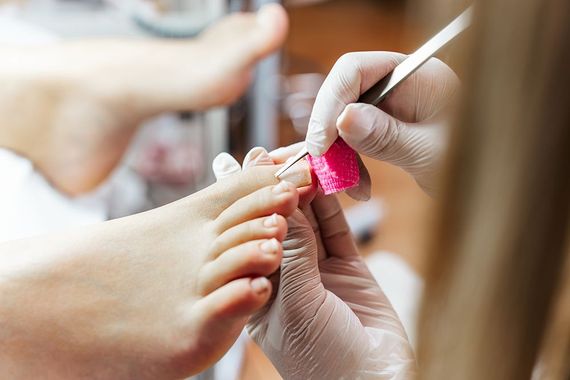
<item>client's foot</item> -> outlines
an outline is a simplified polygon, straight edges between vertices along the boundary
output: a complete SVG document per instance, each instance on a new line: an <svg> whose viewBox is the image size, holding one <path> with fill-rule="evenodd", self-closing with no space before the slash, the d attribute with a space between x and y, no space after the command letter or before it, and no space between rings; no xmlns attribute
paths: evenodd
<svg viewBox="0 0 570 380"><path fill-rule="evenodd" d="M219 21L194 40L88 40L31 48L1 48L0 55L7 58L0 60L0 127L0 146L12 149L30 158L43 173L61 190L72 195L87 192L102 182L119 162L137 126L143 119L168 111L184 111L199 110L232 102L244 92L251 78L251 71L259 60L279 48L287 34L287 17L282 7L274 4L265 7L256 14L233 14Z"/></svg>
<svg viewBox="0 0 570 380"><path fill-rule="evenodd" d="M271 296L271 283L265 278L279 268L282 252L281 242L287 231L286 218L297 208L298 196L295 185L305 185L311 180L308 172L295 184L277 181L273 176L276 166L251 168L184 199L145 213L112 221L74 233L70 232L57 238L38 240L33 245L29 241L2 248L2 252L14 252L15 262L31 269L11 273L9 292L3 293L0 320L8 340L0 340L0 362L7 364L6 358L19 358L30 365L20 377L77 378L86 376L96 378L181 378L198 372L213 364L234 342L251 314L261 308Z"/></svg>

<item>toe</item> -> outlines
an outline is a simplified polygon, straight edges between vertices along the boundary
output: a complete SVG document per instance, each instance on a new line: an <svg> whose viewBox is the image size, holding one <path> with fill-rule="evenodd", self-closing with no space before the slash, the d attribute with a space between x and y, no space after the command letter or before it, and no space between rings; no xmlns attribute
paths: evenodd
<svg viewBox="0 0 570 380"><path fill-rule="evenodd" d="M232 58L232 63L239 68L250 65L279 48L286 38L288 29L288 17L283 7L277 4L271 4L261 8L257 14L251 13L235 13L223 19L204 32L200 37L204 41L214 44L228 56Z"/></svg>
<svg viewBox="0 0 570 380"><path fill-rule="evenodd" d="M214 241L209 251L209 257L213 259L217 258L220 254L232 248L249 241L255 240L276 238L279 242L283 240L287 232L287 220L282 216L274 213L271 216L259 218L245 222L230 228L217 237Z"/></svg>
<svg viewBox="0 0 570 380"><path fill-rule="evenodd" d="M263 188L238 200L223 211L214 222L216 230L221 233L234 226L253 219L270 215L276 213L286 217L292 214L298 205L299 195L294 185L285 181L283 181L276 185Z"/></svg>
<svg viewBox="0 0 570 380"><path fill-rule="evenodd" d="M193 304L189 310L192 325L196 328L193 345L197 350L192 358L201 365L192 372L196 373L208 367L221 357L228 350L238 337L250 316L264 306L270 297L272 287L270 281L263 277L257 278L243 278L233 281L218 289ZM188 362L188 357L184 355L184 360Z"/></svg>
<svg viewBox="0 0 570 380"><path fill-rule="evenodd" d="M274 175L281 166L275 165L250 167L245 169L240 173L222 179L215 184L200 192L194 194L192 198L203 204L207 205L206 214L212 218L216 217L238 200L268 186L275 186L280 182ZM311 184L312 180L310 169L308 165L305 161L303 164L296 164L289 170L281 178L292 184L296 187L302 187Z"/></svg>
<svg viewBox="0 0 570 380"><path fill-rule="evenodd" d="M196 308L200 308L204 319L217 328L221 326L216 324L222 321L247 317L262 307L267 301L271 293L271 284L269 280L263 277L256 278L242 278L231 282L214 291L205 297L199 300L195 305Z"/></svg>
<svg viewBox="0 0 570 380"><path fill-rule="evenodd" d="M236 279L251 276L267 276L276 271L279 267L282 255L282 250L281 243L276 239L257 240L248 242L227 250L216 259L204 265L200 271L199 280L199 285L200 293L204 295L209 293Z"/></svg>

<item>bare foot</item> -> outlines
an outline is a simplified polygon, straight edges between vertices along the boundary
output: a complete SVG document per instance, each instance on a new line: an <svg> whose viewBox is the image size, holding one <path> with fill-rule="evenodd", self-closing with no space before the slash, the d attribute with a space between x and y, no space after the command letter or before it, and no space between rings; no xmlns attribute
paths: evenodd
<svg viewBox="0 0 570 380"><path fill-rule="evenodd" d="M271 284L266 278L280 266L282 251L281 243L287 231L286 217L293 213L298 204L298 194L293 183L279 182L273 177L276 166L251 168L184 199L155 210L57 236L16 242L0 246L0 322L3 332L0 338L0 368L11 378L134 378L139 379L180 378L199 372L214 363L234 342L251 314L261 308L271 296ZM308 172L297 185L306 185L311 178Z"/></svg>
<svg viewBox="0 0 570 380"><path fill-rule="evenodd" d="M268 5L257 14L234 14L213 25L195 40L94 40L64 43L53 46L15 49L0 47L3 58L0 63L0 146L12 149L30 158L49 180L62 191L75 195L91 190L105 179L121 158L138 124L144 119L166 111L199 110L232 102L244 92L251 78L251 71L257 61L274 51L283 43L287 32L287 16L280 5Z"/></svg>

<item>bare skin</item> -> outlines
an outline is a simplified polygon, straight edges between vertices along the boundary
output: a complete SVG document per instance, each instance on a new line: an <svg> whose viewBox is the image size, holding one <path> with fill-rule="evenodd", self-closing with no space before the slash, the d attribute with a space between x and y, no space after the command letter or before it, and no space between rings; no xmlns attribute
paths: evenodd
<svg viewBox="0 0 570 380"><path fill-rule="evenodd" d="M103 181L120 160L136 128L145 119L165 111L199 110L231 103L243 93L251 79L251 71L258 60L275 51L284 41L287 31L287 17L282 7L271 4L256 14L235 14L225 18L207 30L197 39L184 41L144 40L92 40L29 48L0 46L0 116L0 146L11 149L29 158L58 189L70 195L77 195L91 190Z"/></svg>
<svg viewBox="0 0 570 380"><path fill-rule="evenodd" d="M0 367L3 378L63 378L138 379L183 378L203 370L219 359L235 340L250 315L265 304L272 289L266 278L278 268L281 257L281 242L286 233L285 219L299 203L295 184L278 184L274 176L275 168L254 169L238 177L217 184L184 199L149 212L51 236L0 244ZM165 111L199 110L233 101L246 88L254 62L278 48L284 38L288 24L283 9L275 5L256 16L242 14L227 18L193 42L127 41L87 41L26 50L1 47L0 79L0 145L26 155L58 189L73 196L90 190L104 180L120 159L137 125L144 119Z"/></svg>
<svg viewBox="0 0 570 380"><path fill-rule="evenodd" d="M295 187L310 182L310 174L291 173L297 183L279 182L274 178L275 166L251 168L179 201L144 213L57 235L0 244L0 365L3 377L60 379L67 378L161 379L185 377L203 370L220 358L236 339L250 315L265 304L271 293L271 284L266 278L279 267L282 253L281 243L287 232L286 218L296 210L299 195Z"/></svg>

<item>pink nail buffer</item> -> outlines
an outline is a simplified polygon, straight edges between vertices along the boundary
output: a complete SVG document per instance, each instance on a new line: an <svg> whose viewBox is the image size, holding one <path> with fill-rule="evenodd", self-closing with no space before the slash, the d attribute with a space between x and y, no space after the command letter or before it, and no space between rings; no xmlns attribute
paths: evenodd
<svg viewBox="0 0 570 380"><path fill-rule="evenodd" d="M307 160L315 173L323 190L325 195L340 192L358 185L360 177L356 152L351 148L339 137L325 154L320 157L307 156Z"/></svg>

